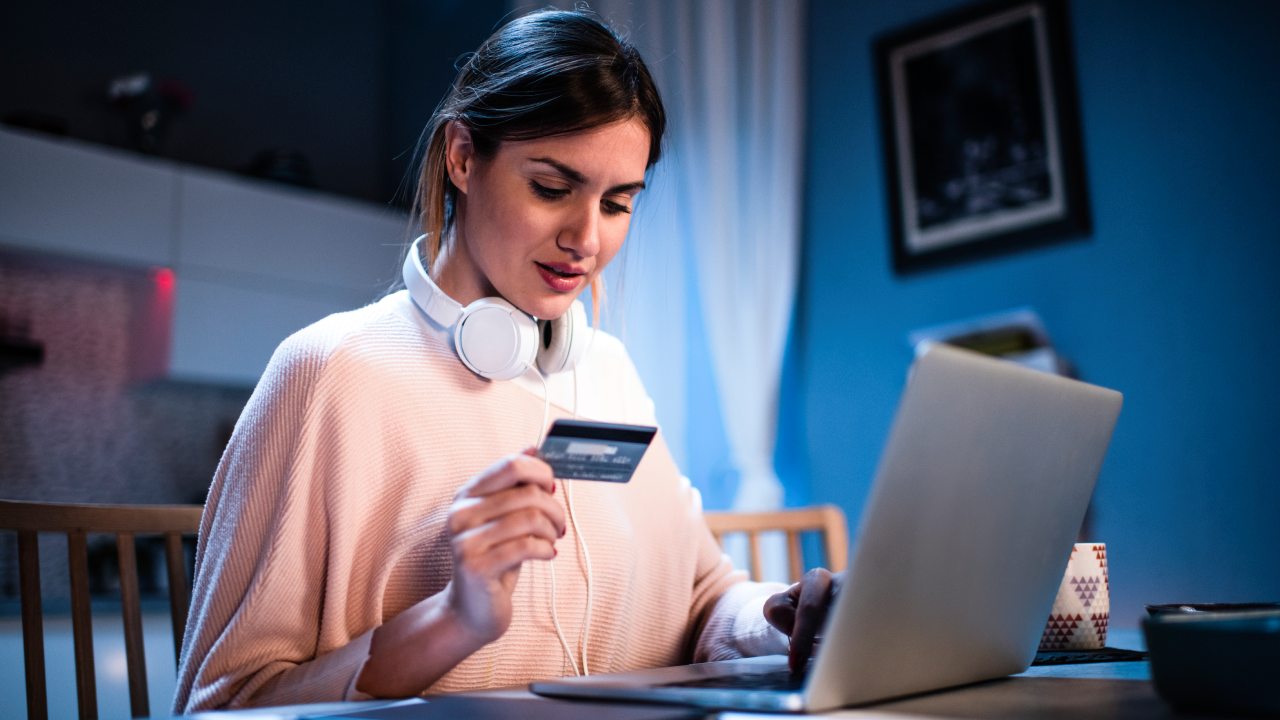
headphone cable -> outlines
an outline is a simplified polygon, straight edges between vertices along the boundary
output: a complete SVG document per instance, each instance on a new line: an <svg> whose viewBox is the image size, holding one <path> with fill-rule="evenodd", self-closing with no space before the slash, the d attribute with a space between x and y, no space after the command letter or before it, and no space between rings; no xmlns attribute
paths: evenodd
<svg viewBox="0 0 1280 720"><path fill-rule="evenodd" d="M562 649L567 657L576 676L581 675L576 661L559 624L556 603L556 579L554 557L549 562L551 582L551 607L553 624ZM540 446L545 432L549 415L549 388L545 376L535 367L534 371L542 382L544 393L544 412L542 426L538 436L538 445ZM566 493L569 491L566 484Z"/></svg>
<svg viewBox="0 0 1280 720"><path fill-rule="evenodd" d="M581 671L570 649L559 622L556 604L556 581L554 559L550 561L552 618L556 634L576 676L589 675L588 656L588 649L593 603L593 572L588 545L577 523L570 481L564 479L563 484L570 523L574 531L576 544L580 547L585 561L587 573L586 583L587 599L581 647L582 666ZM549 386L545 377L540 370L534 369L542 383L544 392L544 413L541 430L538 439L538 446L542 443L549 418ZM573 420L578 418L579 388L576 362L572 370L573 382ZM595 338L595 328L592 328L592 335L588 342L588 346L583 358L591 351Z"/></svg>
<svg viewBox="0 0 1280 720"><path fill-rule="evenodd" d="M591 623L591 613L593 605L593 576L591 560L587 543L576 522L576 515L574 511L572 493L570 489L570 483L566 481L565 486L566 500L569 511L569 516L575 532L575 538L581 547L587 568L587 603L582 644L582 655L583 675L589 675L588 660L588 645ZM578 377L576 363L573 372L574 397L573 406L573 420L578 418ZM586 352L583 358L588 354L595 339L595 331L593 327L593 333Z"/></svg>
<svg viewBox="0 0 1280 720"><path fill-rule="evenodd" d="M566 480L565 485L566 500L569 510L569 517L575 533L575 537L582 550L586 565L587 573L587 600L581 649L582 665L582 675L589 675L588 658L587 654L591 622L591 614L593 603L592 565L588 547L576 521L576 516L574 512L572 492L570 483Z"/></svg>

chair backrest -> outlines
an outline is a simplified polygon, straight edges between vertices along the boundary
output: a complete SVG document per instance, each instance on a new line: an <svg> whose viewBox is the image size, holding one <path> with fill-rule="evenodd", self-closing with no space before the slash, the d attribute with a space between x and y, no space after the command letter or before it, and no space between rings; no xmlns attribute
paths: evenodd
<svg viewBox="0 0 1280 720"><path fill-rule="evenodd" d="M704 517L713 534L722 545L725 534L744 533L748 536L751 580L763 579L763 565L760 547L760 532L784 531L786 535L790 582L798 582L804 571L803 555L801 550L800 533L810 531L820 531L823 535L826 567L833 572L844 571L847 562L848 538L846 515L838 506L828 504L806 508L757 513L721 512L705 512Z"/></svg>
<svg viewBox="0 0 1280 720"><path fill-rule="evenodd" d="M18 539L20 586L28 720L45 720L48 714L44 653L38 543L38 532L66 533L68 542L75 666L79 714L81 720L96 720L97 714L87 550L87 533L111 533L116 534L131 711L133 717L149 717L149 713L134 535L164 535L175 657L180 654L188 609L187 581L181 535L198 533L203 507L198 505L111 505L59 504L0 500L0 530L17 531Z"/></svg>

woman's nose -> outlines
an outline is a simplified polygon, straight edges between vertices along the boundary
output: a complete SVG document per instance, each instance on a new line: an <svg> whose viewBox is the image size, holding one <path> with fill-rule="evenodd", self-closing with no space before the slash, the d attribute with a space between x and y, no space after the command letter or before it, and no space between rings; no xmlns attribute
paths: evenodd
<svg viewBox="0 0 1280 720"><path fill-rule="evenodd" d="M570 214L561 230L557 242L561 248L572 251L580 258L592 257L599 252L600 244L599 231L600 211L597 203L584 203Z"/></svg>

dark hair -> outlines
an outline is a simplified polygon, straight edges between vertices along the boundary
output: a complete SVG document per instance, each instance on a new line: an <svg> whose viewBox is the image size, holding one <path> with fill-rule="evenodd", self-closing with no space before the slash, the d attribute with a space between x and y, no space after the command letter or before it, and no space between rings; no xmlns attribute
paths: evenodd
<svg viewBox="0 0 1280 720"><path fill-rule="evenodd" d="M452 229L457 188L449 181L445 160L445 127L456 120L468 126L477 155L491 158L502 142L525 140L572 133L636 117L649 129L650 145L647 167L659 160L666 116L656 85L637 50L606 25L587 12L546 10L525 15L497 30L462 66L450 91L435 112L424 136L428 138L414 201L414 215L426 237L424 261L430 269L439 254L443 237Z"/></svg>

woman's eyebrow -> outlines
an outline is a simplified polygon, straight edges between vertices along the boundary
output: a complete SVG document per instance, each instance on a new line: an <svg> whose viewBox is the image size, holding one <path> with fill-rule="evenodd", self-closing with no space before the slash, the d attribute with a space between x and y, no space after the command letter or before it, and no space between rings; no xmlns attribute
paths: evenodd
<svg viewBox="0 0 1280 720"><path fill-rule="evenodd" d="M611 188L604 194L610 195L630 192L634 190L637 191L645 189L646 185L644 181L642 180L629 183L621 184Z"/></svg>
<svg viewBox="0 0 1280 720"><path fill-rule="evenodd" d="M571 181L580 184L586 184L586 177L576 170L560 162L553 159L552 158L528 158L532 162L545 164L552 167Z"/></svg>
<svg viewBox="0 0 1280 720"><path fill-rule="evenodd" d="M543 157L541 158L529 158L529 161L549 165L569 180L578 184L586 184L587 179L583 174L567 165L551 158ZM645 181L642 180L615 186L609 189L606 194L625 193L634 190L643 190L646 186Z"/></svg>

